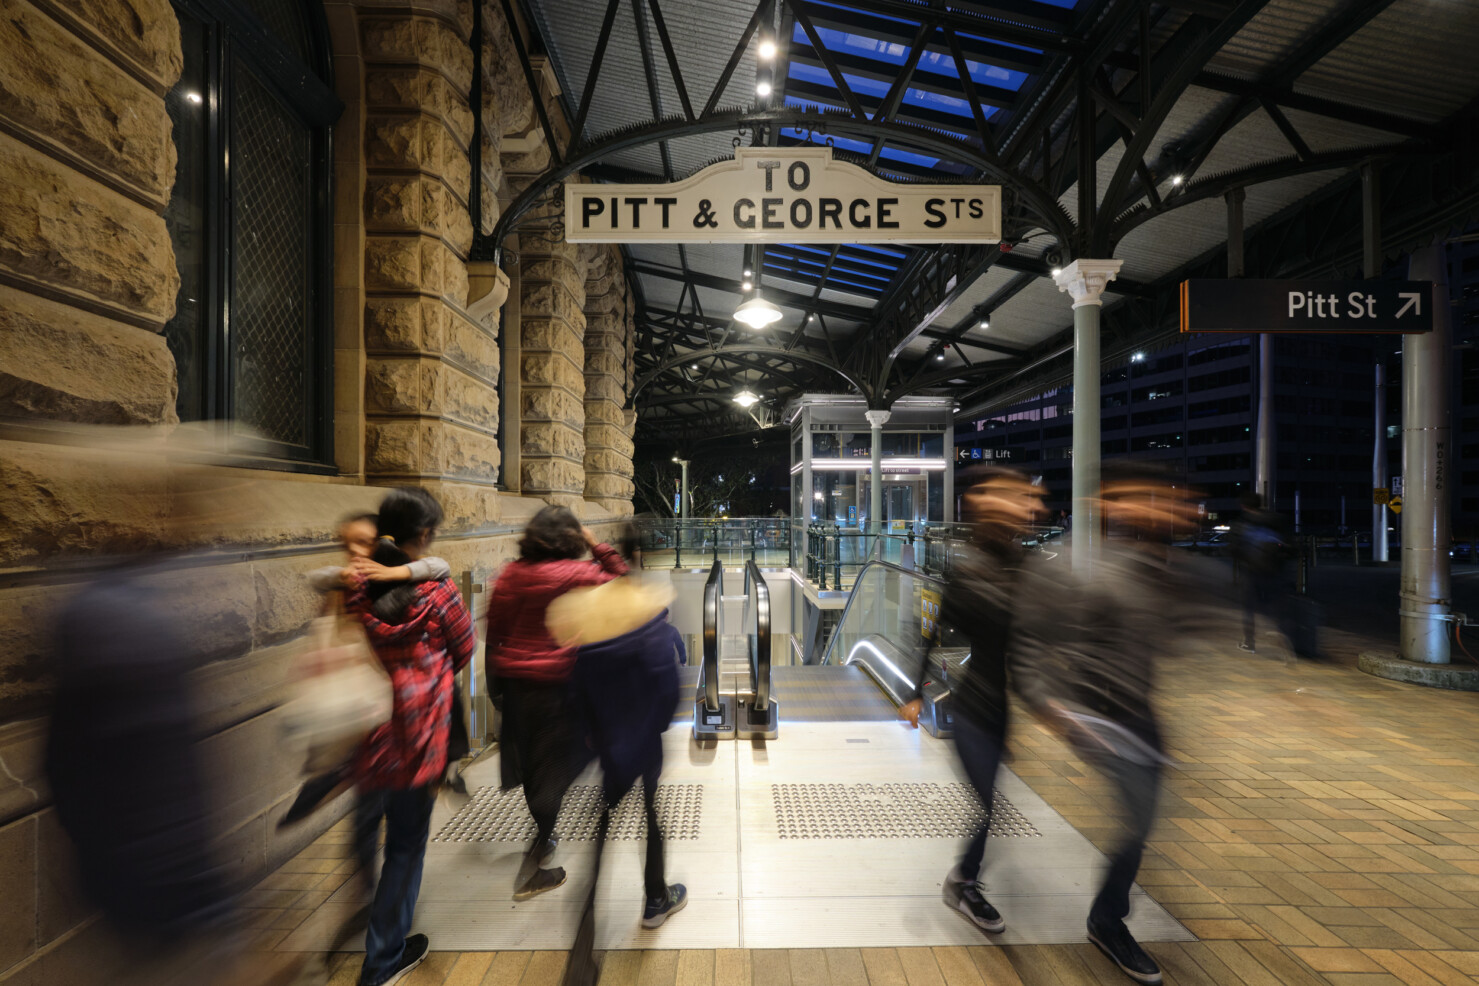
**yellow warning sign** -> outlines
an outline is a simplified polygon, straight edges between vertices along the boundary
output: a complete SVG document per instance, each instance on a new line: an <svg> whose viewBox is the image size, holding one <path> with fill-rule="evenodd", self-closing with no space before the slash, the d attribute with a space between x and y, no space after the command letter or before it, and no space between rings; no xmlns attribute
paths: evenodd
<svg viewBox="0 0 1479 986"><path fill-rule="evenodd" d="M1387 505L1394 513L1400 515L1402 508L1402 496L1393 496Z"/></svg>
<svg viewBox="0 0 1479 986"><path fill-rule="evenodd" d="M1389 503L1391 497L1389 488L1373 488L1373 501L1375 505L1385 505Z"/></svg>

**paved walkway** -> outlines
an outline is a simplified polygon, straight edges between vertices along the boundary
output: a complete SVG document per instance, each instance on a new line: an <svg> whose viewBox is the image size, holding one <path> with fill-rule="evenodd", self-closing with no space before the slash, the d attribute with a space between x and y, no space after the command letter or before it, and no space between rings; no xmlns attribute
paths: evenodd
<svg viewBox="0 0 1479 986"><path fill-rule="evenodd" d="M1199 942L1149 945L1171 983L1366 986L1479 984L1479 697L1377 680L1348 666L1367 639L1332 631L1326 637L1335 662L1286 664L1276 640L1261 640L1257 657L1237 652L1230 619L1225 621L1228 645L1195 650L1163 669L1159 695L1177 768L1169 771L1161 812L1139 879L1147 892L1196 934ZM644 986L856 986L952 986L986 984L1116 984L1129 982L1090 946L998 946L983 938L981 947L611 952L606 957L602 983ZM1109 801L1099 779L1048 732L1032 723L1016 731L1012 769L1102 850L1117 835ZM252 892L260 946L271 949L351 875L341 826ZM435 953L407 982L408 986L541 986L558 983L565 955L555 952ZM361 957L340 953L329 958L328 981L334 986L354 984Z"/></svg>

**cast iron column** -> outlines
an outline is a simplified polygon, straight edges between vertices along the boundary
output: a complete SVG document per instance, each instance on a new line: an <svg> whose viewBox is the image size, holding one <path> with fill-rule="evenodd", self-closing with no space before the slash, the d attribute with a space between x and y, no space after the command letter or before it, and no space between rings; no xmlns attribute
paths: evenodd
<svg viewBox="0 0 1479 986"><path fill-rule="evenodd" d="M869 509L869 527L873 534L882 534L882 493L881 444L882 429L891 416L890 410L871 409L865 412L865 416L870 426L870 463L871 467Z"/></svg>
<svg viewBox="0 0 1479 986"><path fill-rule="evenodd" d="M1072 296L1074 316L1074 366L1071 559L1075 567L1083 569L1090 564L1101 540L1099 503L1101 447L1100 392L1101 370L1100 347L1100 320L1103 290L1118 274L1122 261L1080 259L1070 264L1054 275L1058 287Z"/></svg>

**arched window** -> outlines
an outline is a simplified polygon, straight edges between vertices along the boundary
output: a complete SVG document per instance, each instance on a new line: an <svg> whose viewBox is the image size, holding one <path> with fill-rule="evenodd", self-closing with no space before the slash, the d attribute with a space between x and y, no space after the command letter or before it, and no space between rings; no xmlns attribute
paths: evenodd
<svg viewBox="0 0 1479 986"><path fill-rule="evenodd" d="M343 107L331 88L323 10L317 0L173 0L181 26L184 66L180 81L167 97L178 158L175 183L166 217L182 282L175 314L164 330L178 367L178 409L181 420L229 419L240 432L261 438L256 454L295 463L330 463L332 373L330 128Z"/></svg>

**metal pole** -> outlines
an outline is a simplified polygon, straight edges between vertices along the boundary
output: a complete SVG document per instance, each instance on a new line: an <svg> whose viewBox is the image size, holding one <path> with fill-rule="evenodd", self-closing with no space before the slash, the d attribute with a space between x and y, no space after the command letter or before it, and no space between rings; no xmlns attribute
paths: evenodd
<svg viewBox="0 0 1479 986"><path fill-rule="evenodd" d="M1413 251L1410 258L1409 279L1432 282L1433 331L1403 337L1403 491L1399 654L1404 660L1445 665L1451 660L1448 634L1451 594L1449 471L1451 466L1450 403L1451 312L1444 246L1440 243Z"/></svg>
<svg viewBox="0 0 1479 986"><path fill-rule="evenodd" d="M1275 456L1273 361L1273 337L1261 333L1258 337L1258 401L1256 421L1255 451L1255 489L1266 509L1273 510L1277 499L1274 472Z"/></svg>
<svg viewBox="0 0 1479 986"><path fill-rule="evenodd" d="M1369 162L1362 166L1363 243L1363 274L1368 279L1377 278L1381 272L1381 244L1380 177L1374 165ZM1377 359L1374 404L1373 489L1388 487L1388 458L1385 417L1386 399L1384 388L1385 351ZM1386 507L1372 502L1372 562L1386 563L1389 559Z"/></svg>
<svg viewBox="0 0 1479 986"><path fill-rule="evenodd" d="M1375 370L1374 427L1375 434L1373 456L1372 479L1373 489L1388 487L1388 457L1386 431L1386 400L1384 378L1384 364L1379 357ZM1384 505L1372 503L1372 562L1386 563L1389 559L1386 510Z"/></svg>
<svg viewBox="0 0 1479 986"><path fill-rule="evenodd" d="M685 521L689 520L691 515L690 502L689 471L690 460L684 459L680 461L681 473L681 519Z"/></svg>
<svg viewBox="0 0 1479 986"><path fill-rule="evenodd" d="M882 429L891 416L891 411L882 409L870 409L864 413L870 427L870 486L869 529L876 535L882 533L882 488L881 443Z"/></svg>
<svg viewBox="0 0 1479 986"><path fill-rule="evenodd" d="M954 477L955 469L955 453L953 411L951 413L944 436L943 451L945 462L942 491L942 522L949 523L954 520L955 502Z"/></svg>
<svg viewBox="0 0 1479 986"><path fill-rule="evenodd" d="M1099 506L1101 463L1100 385L1101 381L1100 339L1100 319L1103 290L1119 271L1121 261L1079 259L1055 274L1056 284L1073 298L1074 318L1074 365L1071 560L1076 569L1084 570L1090 565L1101 539Z"/></svg>

